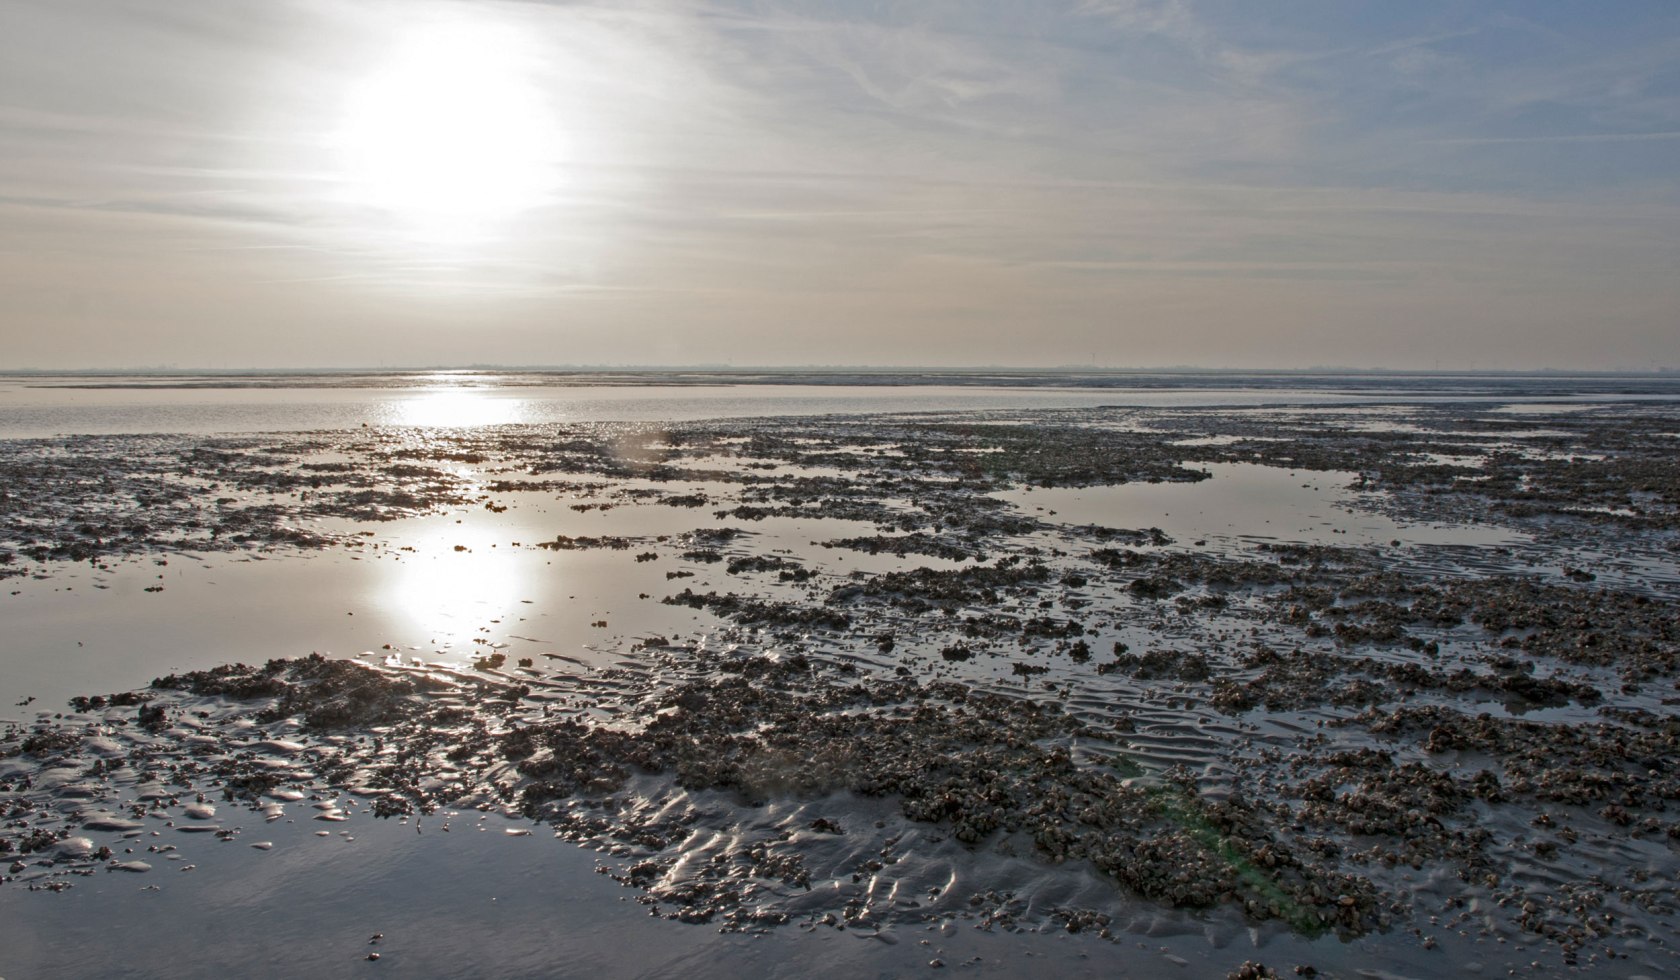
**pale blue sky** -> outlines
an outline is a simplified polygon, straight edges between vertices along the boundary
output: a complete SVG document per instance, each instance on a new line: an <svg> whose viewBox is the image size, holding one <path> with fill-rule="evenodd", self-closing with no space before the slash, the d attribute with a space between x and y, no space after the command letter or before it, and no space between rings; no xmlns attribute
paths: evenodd
<svg viewBox="0 0 1680 980"><path fill-rule="evenodd" d="M1680 6L1671 2L1283 3L1105 0L878 3L516 3L479 0L7 0L0 20L0 368L163 364L215 367L526 363L935 364L1680 368Z"/></svg>

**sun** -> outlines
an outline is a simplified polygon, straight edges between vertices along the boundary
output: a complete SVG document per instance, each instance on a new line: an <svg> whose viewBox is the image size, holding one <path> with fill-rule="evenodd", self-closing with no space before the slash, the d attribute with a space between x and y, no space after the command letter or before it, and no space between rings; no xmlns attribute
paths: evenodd
<svg viewBox="0 0 1680 980"><path fill-rule="evenodd" d="M558 185L561 135L536 70L535 53L524 36L504 24L471 19L466 12L415 24L397 36L372 69L349 88L334 142L341 157L345 192L350 202L424 225L473 225L544 205Z"/></svg>

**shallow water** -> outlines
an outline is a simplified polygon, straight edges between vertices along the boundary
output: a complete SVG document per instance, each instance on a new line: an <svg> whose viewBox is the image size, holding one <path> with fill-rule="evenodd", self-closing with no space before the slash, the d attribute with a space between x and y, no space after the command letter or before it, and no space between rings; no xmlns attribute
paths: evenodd
<svg viewBox="0 0 1680 980"><path fill-rule="evenodd" d="M1659 376L1579 377L1472 376L1419 378L1349 375L1134 374L904 375L895 377L826 375L814 384L809 377L714 372L573 374L448 371L367 374L0 376L0 439L46 437L71 434L292 432L392 425L469 426L596 421L673 421L772 416L795 417L833 414L962 412L1118 406L1141 407L1403 404L1510 401L1511 393L1543 392L1557 401L1513 408L1537 411L1578 401L1601 402L1680 399L1680 379Z"/></svg>
<svg viewBox="0 0 1680 980"><path fill-rule="evenodd" d="M18 888L0 889L0 917L6 921L0 967L15 977L334 977L376 971L410 977L556 977L809 976L813 958L824 962L824 972L887 976L925 971L925 961L941 957L970 975L1009 976L1040 967L1064 976L1107 974L1119 957L1111 945L1091 938L953 929L876 933L788 928L753 935L720 935L715 930L650 918L631 892L596 871L596 853L555 840L540 826L470 813L420 822L355 817L317 838L317 824L296 810L296 820L267 825L250 813L245 834L225 843L162 830L160 840L179 844L178 862L146 854L154 870L140 874L102 871L61 896L35 895ZM1133 953L1145 962L1163 963L1158 953ZM274 845L264 852L248 845L258 838ZM191 946L183 946L183 923L190 923Z"/></svg>
<svg viewBox="0 0 1680 980"><path fill-rule="evenodd" d="M673 682L683 656L638 646L651 635L770 662L796 651L846 679L909 675L1058 704L1090 722L1129 722L1123 757L1097 741L1072 745L1080 759L1142 770L1141 785L1181 768L1207 800L1231 793L1256 752L1324 742L1429 762L1430 753L1334 728L1354 710L1323 702L1235 714L1217 711L1195 680L1103 670L1043 637L991 635L964 661L941 651L981 616L1078 624L1100 656L1118 642L1141 654L1205 653L1222 677L1253 678L1240 659L1264 645L1301 650L1301 630L1277 622L1276 588L1177 586L1176 599L1126 589L1142 573L1096 562L1087 524L1127 531L1158 526L1177 542L1129 549L1139 554L1253 561L1263 544L1331 545L1445 578L1518 573L1564 582L1577 561L1614 585L1621 553L1560 550L1506 526L1396 519L1402 501L1353 489L1354 472L1198 462L1208 481L1002 491L994 496L1038 523L990 534L963 560L821 546L827 540L903 533L808 507L809 516L720 517L762 484L530 473L495 459L447 465L469 503L380 523L317 517L308 528L351 540L324 550L179 551L30 566L35 574L4 581L0 719L53 725L68 696L129 690L162 673L322 651L532 685L523 708L483 708L487 725L529 724L549 711L610 722ZM1392 871L1382 880L1446 919L1450 901L1467 898L1478 919L1443 927L1438 948L1397 935L1308 940L1225 907L1209 912L1168 911L1128 894L1088 866L1048 864L1026 840L959 846L940 824L906 822L892 800L831 796L756 804L733 795L640 784L625 795L649 806L696 807L696 838L672 850L671 881L787 833L802 843L822 886L804 896L761 878L768 906L827 915L850 895L886 913L870 928L841 929L800 919L763 934L729 935L645 915L634 891L593 873L598 859L621 870L628 859L553 840L545 828L461 809L447 834L348 810L321 838L299 802L288 825L218 799L218 821L245 829L230 844L166 827L190 873L152 857L144 875L102 869L57 896L0 886L0 975L278 975L400 967L404 975L552 975L556 963L610 975L803 975L815 960L847 973L922 974L931 958L981 974L1220 975L1250 957L1353 976L1377 963L1394 975L1426 976L1447 963L1498 974L1544 960L1540 973L1563 969L1556 953L1490 909L1506 899L1434 869ZM1058 578L917 617L879 599L853 599L851 632L738 625L707 611L658 601L679 590L731 592L818 609L834 593L893 571L962 569L1024 554L1045 562ZM1512 840L1494 848L1536 892L1589 880L1602 865L1668 880L1676 868L1670 843L1591 835L1603 821L1586 809L1574 816L1589 834L1580 847L1543 861L1523 848L1528 824L1489 812L1487 823ZM767 477L894 478L905 444L872 441L865 422L837 449L830 431L803 442L826 453L823 464L763 464L708 449L688 465ZM1304 648L1330 662L1356 651L1384 664L1431 670L1466 664L1487 677L1486 633L1466 624L1416 631L1439 641L1445 658L1395 643L1351 650L1321 633ZM1408 693L1404 700L1561 724L1598 720L1594 708L1572 702L1536 710L1491 688ZM1064 932L1053 918L1058 906L1106 909L1117 923L1113 942ZM1607 975L1653 974L1673 962L1668 949L1632 940ZM112 715L114 731L86 742L82 766L136 732L131 707ZM778 579L775 566L731 574L728 558L775 557L813 572L811 581ZM1614 670L1549 664L1542 668L1616 692ZM915 845L880 876L851 870L902 838ZM940 921L925 924L907 911L929 883L941 883ZM1664 713L1663 690L1657 685L1616 696L1616 706ZM631 539L624 548L542 549L557 536ZM209 935L205 955L183 962L177 935L182 921ZM705 495L704 507L677 507L634 496L650 490ZM743 533L706 549L693 548L687 532L724 526ZM811 843L811 816L839 817L849 834ZM815 497L868 496L839 482L796 492ZM1007 893L972 911L961 897L988 889ZM79 770L49 770L38 786L84 779ZM553 477L554 486L489 492L493 480L527 485ZM1191 450L1240 445L1217 436L1184 444ZM915 504L896 489L879 499L905 512ZM1016 902L1022 917L976 929ZM1672 930L1630 910L1630 928ZM494 651L508 658L501 666L466 669ZM875 646L882 629L898 632L896 651ZM214 702L194 724L213 731ZM715 549L719 562L687 555Z"/></svg>
<svg viewBox="0 0 1680 980"><path fill-rule="evenodd" d="M1118 943L1062 930L981 925L979 921L853 930L806 924L741 935L650 917L631 891L598 872L598 852L553 840L542 826L469 812L399 822L356 814L343 823L322 824L308 819L309 808L293 803L282 821L264 824L259 814L244 813L244 834L225 842L161 827L133 840L153 870L139 874L100 871L61 895L40 895L13 886L0 891L0 966L10 976L223 978L367 975L394 971L404 977L691 977L926 976L935 961L963 976L1012 977L1040 973L1061 977L1199 976L1211 941L1222 950L1217 961L1233 966L1248 958L1309 960L1330 971L1358 969L1363 960L1333 939L1308 942L1268 929L1249 930L1228 917L1143 916L1135 933ZM1427 958L1389 961L1390 976L1426 976ZM153 841L178 847L166 856L144 852ZM1086 890L1108 890L1100 879L1088 875ZM191 945L184 949L181 930L190 923ZM1077 888L1057 897L1077 900Z"/></svg>
<svg viewBox="0 0 1680 980"><path fill-rule="evenodd" d="M635 386L459 388L447 384L400 389L379 388L89 390L29 388L0 384L0 438L31 438L68 434L285 432L397 425L430 426L472 426L589 421L682 421L733 417L796 416L892 411L906 412L957 411L1006 407L1039 408L1086 407L1112 402L1112 396L1075 390L869 387L853 389L801 386Z"/></svg>
<svg viewBox="0 0 1680 980"><path fill-rule="evenodd" d="M688 421L723 418L871 413L912 413L1097 407L1103 405L1253 405L1283 401L1334 402L1365 400L1368 396L1309 390L1154 389L1134 391L1046 387L928 386L693 385L460 387L449 380L403 388L345 388L71 389L43 387L0 378L0 439L86 434L289 432L379 426L472 426L610 421Z"/></svg>
<svg viewBox="0 0 1680 980"><path fill-rule="evenodd" d="M473 507L370 525L340 520L315 521L316 530L356 532L357 546L287 557L209 552L132 558L106 565L66 564L44 579L10 581L1 598L10 634L0 653L0 704L32 695L51 705L76 694L128 690L166 673L322 651L339 655L397 656L460 667L493 650L514 659L552 654L598 665L648 635L702 635L714 627L711 617L657 601L681 587L701 592L738 586L720 565L681 559L662 542L698 528L731 528L742 534L724 549L733 554L783 554L833 575L960 567L959 561L817 547L824 541L876 532L869 523L829 518L719 519L703 508L619 503L580 484L578 490L503 494L505 512ZM1199 482L1019 490L998 495L1026 513L1055 524L1136 528L1159 527L1186 549L1237 550L1265 542L1488 546L1520 542L1525 536L1491 526L1404 524L1360 506L1347 485L1353 474L1292 471L1250 464L1204 464L1213 478ZM558 536L629 536L636 543L625 549L544 550L535 546ZM671 487L727 498L718 484ZM488 478L469 466L459 470L479 484ZM657 561L636 558L663 550Z"/></svg>
<svg viewBox="0 0 1680 980"><path fill-rule="evenodd" d="M359 546L278 558L213 552L133 558L99 566L66 563L45 579L9 580L0 601L9 631L0 651L0 706L32 695L51 705L77 694L114 692L143 685L159 675L231 662L257 663L314 651L346 656L362 653L462 666L491 651L504 651L511 661L553 654L588 663L605 663L644 636L685 636L711 628L710 618L658 600L678 588L727 588L723 565L684 560L667 552L659 560L637 561L668 538L699 528L732 527L743 532L732 547L741 552L794 551L833 562L839 570L884 571L910 564L949 565L943 561L812 548L817 541L873 532L873 526L856 520L773 518L752 522L715 519L707 510L631 504L579 513L569 506L590 496L512 495L502 514L476 507L373 525ZM557 536L635 535L636 546L625 549L546 550L536 546ZM667 579L670 572L689 572L693 578Z"/></svg>
<svg viewBox="0 0 1680 980"><path fill-rule="evenodd" d="M1379 499L1363 500L1354 487L1358 474L1334 471L1309 471L1242 463L1207 463L1194 466L1211 477L1197 483L1133 483L1100 487L1023 489L997 495L1032 514L1060 524L1134 528L1158 527L1182 546L1241 547L1269 541L1343 546L1454 545L1485 547L1520 544L1529 536L1506 528L1485 525L1401 523L1378 511Z"/></svg>

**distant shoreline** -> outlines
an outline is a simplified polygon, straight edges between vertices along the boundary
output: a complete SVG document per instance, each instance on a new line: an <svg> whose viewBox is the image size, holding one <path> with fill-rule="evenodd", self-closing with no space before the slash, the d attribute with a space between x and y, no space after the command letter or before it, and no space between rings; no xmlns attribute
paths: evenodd
<svg viewBox="0 0 1680 980"><path fill-rule="evenodd" d="M465 368L105 369L33 369L0 371L0 380L31 386L74 389L123 389L433 387L449 383L465 387L744 386L748 385L1066 387L1091 388L1178 388L1190 383L1213 387L1269 388L1279 384L1337 385L1358 389L1404 382L1445 383L1455 382L1504 383L1565 382L1667 387L1680 380L1678 371L1454 370L1419 370L1332 368L1268 369L1193 368L1123 369L1059 368L980 368L778 367L774 368L676 367L621 368L576 366L507 368L474 366Z"/></svg>

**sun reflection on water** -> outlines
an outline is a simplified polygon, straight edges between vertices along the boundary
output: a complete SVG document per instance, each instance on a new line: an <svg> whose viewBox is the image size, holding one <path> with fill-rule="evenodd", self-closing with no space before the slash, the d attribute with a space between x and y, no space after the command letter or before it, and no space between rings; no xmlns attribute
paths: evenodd
<svg viewBox="0 0 1680 980"><path fill-rule="evenodd" d="M445 388L423 392L394 402L391 407L391 424L407 426L438 427L475 427L518 423L530 420L531 407L527 400L494 390Z"/></svg>
<svg viewBox="0 0 1680 980"><path fill-rule="evenodd" d="M506 620L521 602L522 590L530 587L522 555L491 528L470 528L452 523L443 525L415 540L391 572L382 600L391 616L412 630L412 635L432 640L440 649L453 647L460 653L489 652L471 649L474 639L489 637L494 624Z"/></svg>

